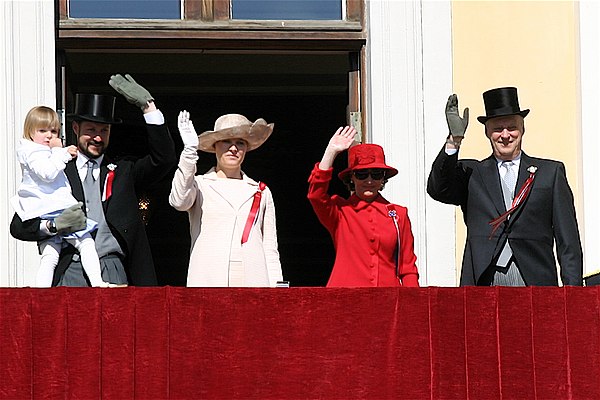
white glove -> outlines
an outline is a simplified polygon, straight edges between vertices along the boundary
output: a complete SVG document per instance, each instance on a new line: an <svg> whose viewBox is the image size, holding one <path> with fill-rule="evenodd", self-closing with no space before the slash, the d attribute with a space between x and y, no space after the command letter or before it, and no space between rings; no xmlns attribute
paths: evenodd
<svg viewBox="0 0 600 400"><path fill-rule="evenodd" d="M184 110L179 113L178 119L178 127L180 135L184 145L184 147L197 149L199 143L198 136L195 130L192 122L189 118L189 112Z"/></svg>

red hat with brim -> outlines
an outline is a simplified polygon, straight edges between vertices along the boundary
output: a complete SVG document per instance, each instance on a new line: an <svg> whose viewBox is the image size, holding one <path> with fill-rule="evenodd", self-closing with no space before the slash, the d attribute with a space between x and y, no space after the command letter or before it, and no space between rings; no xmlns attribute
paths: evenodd
<svg viewBox="0 0 600 400"><path fill-rule="evenodd" d="M338 176L342 181L348 180L351 173L356 170L369 169L382 169L386 170L386 178L390 178L398 174L398 170L386 164L384 152L382 147L376 144L359 144L350 148L348 152L348 167L339 173Z"/></svg>

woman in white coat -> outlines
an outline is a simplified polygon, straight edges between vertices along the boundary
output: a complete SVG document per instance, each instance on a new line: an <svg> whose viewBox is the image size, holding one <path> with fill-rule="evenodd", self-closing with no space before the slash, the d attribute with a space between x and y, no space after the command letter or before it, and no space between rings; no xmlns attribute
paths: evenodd
<svg viewBox="0 0 600 400"><path fill-rule="evenodd" d="M246 152L256 149L266 141L272 132L273 125L260 118L253 123L240 114L225 114L216 120L214 130L197 135L187 111L179 113L178 126L184 146L173 180L169 200L170 205L180 211L187 211L190 223L191 251L187 282L187 287L274 287L278 281L283 279L277 244L275 209L271 191L261 182L257 182L246 175L241 168ZM197 150L216 154L216 165L203 175L196 175Z"/></svg>

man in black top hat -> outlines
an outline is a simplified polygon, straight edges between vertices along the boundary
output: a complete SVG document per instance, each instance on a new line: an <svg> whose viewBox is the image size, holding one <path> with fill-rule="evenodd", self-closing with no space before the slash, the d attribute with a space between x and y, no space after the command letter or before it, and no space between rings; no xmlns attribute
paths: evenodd
<svg viewBox="0 0 600 400"><path fill-rule="evenodd" d="M131 76L113 75L108 83L129 101L142 109L148 134L149 154L139 159L109 160L105 153L110 137L111 125L121 123L120 119L114 117L115 97L101 94L76 94L72 128L77 138L78 157L67 164L65 171L70 183L73 196L82 203L67 210L53 221L35 219L23 221L15 214L11 226L11 234L19 240L38 241L56 234L66 234L80 230L85 224L86 216L98 222L98 229L95 235L96 248L100 259L103 280L118 285L152 286L158 284L148 241L138 208L138 194L150 185L166 176L177 163L173 140L169 133L162 113L156 108L153 98L147 90L135 82ZM55 271L53 285L72 286L89 286L75 249L70 246L63 249ZM85 215L81 208L85 203Z"/></svg>
<svg viewBox="0 0 600 400"><path fill-rule="evenodd" d="M481 161L469 159L458 159L458 152L468 124L468 107L460 117L457 95L450 95L446 107L446 117L450 132L444 145L434 162L429 176L427 190L432 199L449 204L460 205L467 228L467 238L463 256L461 285L500 285L505 286L558 285L558 277L553 248L556 244L562 282L566 285L582 285L583 257L572 192L567 181L565 167L561 162L528 156L521 150L524 131L524 119L530 110L520 110L516 87L490 89L483 94L486 115L478 117L478 121L485 125L485 133L492 147L492 155Z"/></svg>

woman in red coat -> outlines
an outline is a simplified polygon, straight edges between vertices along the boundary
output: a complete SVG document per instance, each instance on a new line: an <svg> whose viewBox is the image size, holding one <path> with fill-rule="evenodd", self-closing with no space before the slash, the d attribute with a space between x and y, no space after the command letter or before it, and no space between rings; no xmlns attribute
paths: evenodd
<svg viewBox="0 0 600 400"><path fill-rule="evenodd" d="M337 130L330 140L322 159L313 169L309 181L308 198L318 218L331 234L336 251L336 258L327 287L419 286L413 235L406 208L389 202L379 194L388 179L399 173L396 169L385 164L385 156L381 146L373 144L360 144L353 146L356 129L346 126ZM333 162L338 154L346 150L350 151L348 157L348 167L337 175L349 187L351 194L348 200L336 195L328 196L328 189L333 173Z"/></svg>

